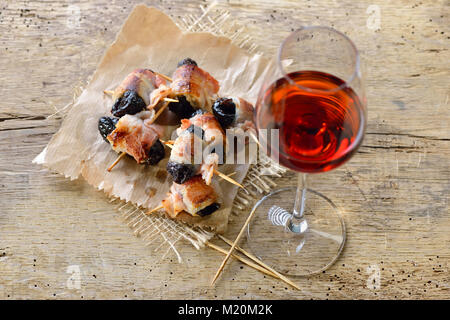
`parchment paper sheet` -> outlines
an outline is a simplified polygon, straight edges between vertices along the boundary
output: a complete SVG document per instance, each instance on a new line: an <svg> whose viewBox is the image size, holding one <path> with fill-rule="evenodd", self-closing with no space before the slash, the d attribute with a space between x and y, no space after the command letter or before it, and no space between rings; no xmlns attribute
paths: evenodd
<svg viewBox="0 0 450 320"><path fill-rule="evenodd" d="M170 76L175 69L178 61L186 57L196 60L199 66L213 75L219 82L221 88L219 94L240 96L254 103L266 72L270 72L273 68L272 64L265 58L260 55L251 55L231 43L230 39L206 33L183 33L168 16L156 9L138 5L134 9L124 24L115 41L106 52L88 85L76 101L58 131L52 138L48 145L33 161L74 180L81 175L90 184L110 195L146 208L153 208L159 204L170 188L171 180L167 175L165 168L170 151L166 149L166 158L156 166L139 165L131 158L124 158L109 174L106 169L116 159L117 155L98 133L97 124L99 117L110 114L112 103L111 99L102 93L104 89L113 90L134 68L148 68ZM222 180L219 184L219 193L222 198L222 206L220 210L206 218L193 218L187 214L182 217L186 223L213 228L218 234L225 231L233 201L238 187ZM237 172L232 177L241 183L247 172L249 164L220 166L219 170L225 173ZM159 124L167 124L170 115L168 110L166 115L157 120ZM167 127L165 139L169 139L175 126Z"/></svg>

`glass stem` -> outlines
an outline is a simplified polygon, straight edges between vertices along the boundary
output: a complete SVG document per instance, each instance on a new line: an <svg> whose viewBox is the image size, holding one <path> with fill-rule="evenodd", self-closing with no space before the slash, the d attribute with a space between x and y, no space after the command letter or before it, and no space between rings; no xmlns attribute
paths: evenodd
<svg viewBox="0 0 450 320"><path fill-rule="evenodd" d="M306 204L307 190L307 174L298 174L298 181L295 201L292 216L289 220L287 224L287 229L293 232L298 233L304 233L308 227L307 222L304 217L304 212Z"/></svg>

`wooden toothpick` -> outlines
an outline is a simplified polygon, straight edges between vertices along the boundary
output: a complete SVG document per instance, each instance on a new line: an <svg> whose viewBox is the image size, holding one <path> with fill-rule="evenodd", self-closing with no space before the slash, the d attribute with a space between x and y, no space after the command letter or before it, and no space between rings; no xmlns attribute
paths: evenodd
<svg viewBox="0 0 450 320"><path fill-rule="evenodd" d="M236 171L235 171L231 173L226 175L228 177L230 177L236 174ZM222 177L221 179L223 179Z"/></svg>
<svg viewBox="0 0 450 320"><path fill-rule="evenodd" d="M264 268L248 259L247 259L235 254L232 254L232 257L253 268L264 273L273 277L278 278L274 273ZM221 253L226 255L227 253L228 252L224 249L208 241L206 241L206 245L215 250Z"/></svg>
<svg viewBox="0 0 450 320"><path fill-rule="evenodd" d="M161 107L150 121L150 124L154 123L156 120L158 118L168 105L169 104L168 102L166 103Z"/></svg>
<svg viewBox="0 0 450 320"><path fill-rule="evenodd" d="M215 169L214 168L213 172L220 177L225 180L245 190L245 187L240 184L236 181L228 176L222 173ZM161 140L166 146L172 149L173 147L173 143L170 143L173 141L163 141Z"/></svg>
<svg viewBox="0 0 450 320"><path fill-rule="evenodd" d="M107 171L110 172L122 159L122 158L126 156L126 153L124 152L122 152L118 157L111 165L112 166L108 167Z"/></svg>
<svg viewBox="0 0 450 320"><path fill-rule="evenodd" d="M151 215L152 213L157 211L163 208L163 206L161 203L160 205L150 210L145 213L147 215Z"/></svg>
<svg viewBox="0 0 450 320"><path fill-rule="evenodd" d="M233 179L226 175L220 172L215 169L214 170L214 174L218 175L218 176L227 181L235 185L241 187L239 188L245 189L244 186L243 186Z"/></svg>
<svg viewBox="0 0 450 320"><path fill-rule="evenodd" d="M257 143L260 148L262 148L262 146L259 141L255 134L254 133L250 131L249 133L251 138Z"/></svg>
<svg viewBox="0 0 450 320"><path fill-rule="evenodd" d="M170 98L163 98L164 101L169 102L179 102L179 100Z"/></svg>
<svg viewBox="0 0 450 320"><path fill-rule="evenodd" d="M179 102L179 100L170 98L163 98L164 101L169 102ZM114 93L114 91L110 90L105 90L103 91L105 95L106 94L112 96Z"/></svg>
<svg viewBox="0 0 450 320"><path fill-rule="evenodd" d="M244 224L235 240L222 263L220 266L211 282L211 285L213 285L217 279L224 268L226 264L238 243L243 234L245 229L249 223L253 216L256 211L256 205L250 213L247 219Z"/></svg>
<svg viewBox="0 0 450 320"><path fill-rule="evenodd" d="M255 256L240 247L236 245L235 248L238 251L242 253L255 262L266 269L272 272L275 276L298 290L301 290L298 286L289 279L281 274L271 267L263 262ZM231 246L233 243L232 241L219 234L218 235L219 238L226 243Z"/></svg>
<svg viewBox="0 0 450 320"><path fill-rule="evenodd" d="M161 141L163 144L171 149L173 148L173 144L168 141L161 140Z"/></svg>
<svg viewBox="0 0 450 320"><path fill-rule="evenodd" d="M227 181L244 189L245 189L243 186L233 179L226 175L220 172L215 169L213 170L214 174L218 175L218 176ZM169 142L172 142L170 141L165 141L167 142L162 141L165 145L171 149L173 148L173 144Z"/></svg>
<svg viewBox="0 0 450 320"><path fill-rule="evenodd" d="M170 82L173 82L172 78L169 77L163 74L156 72L154 72L155 74L165 79Z"/></svg>

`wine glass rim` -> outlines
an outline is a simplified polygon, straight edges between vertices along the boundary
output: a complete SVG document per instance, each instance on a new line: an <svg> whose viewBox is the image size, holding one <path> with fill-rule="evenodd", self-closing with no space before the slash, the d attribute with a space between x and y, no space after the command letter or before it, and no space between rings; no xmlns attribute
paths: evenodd
<svg viewBox="0 0 450 320"><path fill-rule="evenodd" d="M284 39L278 50L278 55L277 60L278 66L284 78L286 78L289 82L297 87L302 90L310 92L327 92L331 93L339 91L350 87L351 84L355 79L360 72L360 55L358 50L352 40L348 36L341 32L331 27L325 26L303 26L292 32L289 36ZM316 30L314 29L320 30L321 29L330 31L337 34L345 39L349 43L355 54L354 70L351 76L347 79L341 79L345 82L338 87L331 89L315 89L303 86L296 83L289 75L285 70L282 64L281 56L285 46L290 39L300 31L309 30Z"/></svg>

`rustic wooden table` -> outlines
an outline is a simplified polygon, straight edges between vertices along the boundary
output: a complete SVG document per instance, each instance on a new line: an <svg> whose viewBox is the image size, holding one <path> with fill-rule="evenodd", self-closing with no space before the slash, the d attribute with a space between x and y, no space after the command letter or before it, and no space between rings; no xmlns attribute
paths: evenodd
<svg viewBox="0 0 450 320"><path fill-rule="evenodd" d="M246 27L254 42L263 44L268 52L277 47L284 36L300 25L328 25L345 32L352 38L361 51L366 67L369 108L368 127L363 145L350 162L335 171L313 177L312 187L326 193L344 209L348 233L348 242L342 255L334 266L318 276L295 279L303 289L300 293L233 260L214 288L208 285L223 256L209 249L198 251L188 244L180 244L185 264L178 264L172 255L163 260L130 232L106 197L82 181L70 181L30 163L61 125L59 117L45 118L72 100L73 91L93 72L104 51L112 42L122 23L138 1L63 1L24 1L2 0L0 4L0 97L0 195L0 299L37 299L146 298L316 299L429 299L450 297L450 217L448 207L450 182L449 81L449 6L447 1L375 1L285 1L219 1L214 9L227 9L233 18ZM200 5L209 5L206 1L180 1L143 1L148 5L160 8L176 19L188 14L201 15ZM236 217L227 236L233 239L244 217ZM280 185L293 185L292 175L280 180Z"/></svg>

